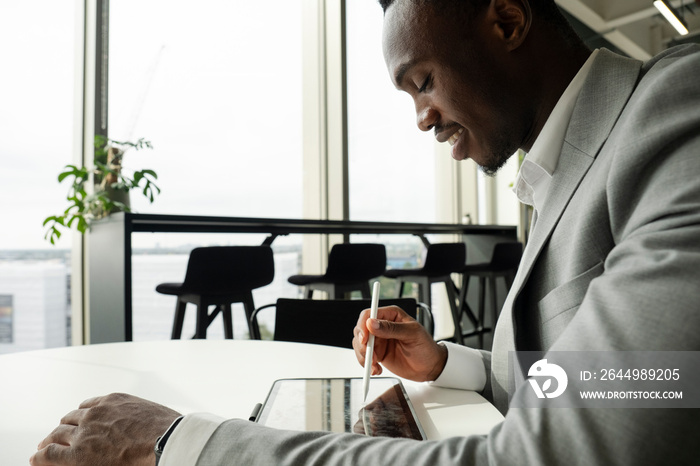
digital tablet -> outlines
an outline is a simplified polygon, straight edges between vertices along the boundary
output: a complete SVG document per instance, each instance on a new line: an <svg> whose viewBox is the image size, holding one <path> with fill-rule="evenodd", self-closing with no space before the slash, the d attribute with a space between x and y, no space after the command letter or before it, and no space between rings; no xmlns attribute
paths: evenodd
<svg viewBox="0 0 700 466"><path fill-rule="evenodd" d="M425 434L418 420L412 405L400 380L396 378L376 378L372 377L366 402L363 401L362 378L288 379L282 379L275 381L260 411L255 420L260 424L276 428L305 431L351 432L372 436L401 437L422 440L426 439Z"/></svg>

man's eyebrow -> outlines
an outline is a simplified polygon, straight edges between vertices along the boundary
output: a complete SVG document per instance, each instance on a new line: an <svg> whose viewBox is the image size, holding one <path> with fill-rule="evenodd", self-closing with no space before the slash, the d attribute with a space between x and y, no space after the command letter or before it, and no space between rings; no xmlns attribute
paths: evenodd
<svg viewBox="0 0 700 466"><path fill-rule="evenodd" d="M415 61L411 61L403 63L399 66L395 74L395 82L397 87L400 87L405 76L408 71L415 65Z"/></svg>

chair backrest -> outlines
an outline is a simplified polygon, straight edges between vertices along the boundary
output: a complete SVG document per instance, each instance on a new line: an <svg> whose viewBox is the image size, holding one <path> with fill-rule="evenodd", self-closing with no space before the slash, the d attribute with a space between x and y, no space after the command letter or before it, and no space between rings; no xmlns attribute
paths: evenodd
<svg viewBox="0 0 700 466"><path fill-rule="evenodd" d="M505 242L496 244L495 243L491 261L491 267L495 269L506 270L517 269L521 259L523 251L523 245L519 242Z"/></svg>
<svg viewBox="0 0 700 466"><path fill-rule="evenodd" d="M279 298L276 303L274 340L318 344L348 348L352 348L353 331L362 310L369 308L371 304L371 300L325 300L293 299ZM379 306L398 305L415 319L417 308L417 302L412 298L398 298L379 301ZM252 319L258 319L257 310Z"/></svg>
<svg viewBox="0 0 700 466"><path fill-rule="evenodd" d="M182 287L184 291L200 294L221 295L251 290L270 284L274 277L274 262L272 250L269 246L215 246L195 248L190 254L185 279Z"/></svg>
<svg viewBox="0 0 700 466"><path fill-rule="evenodd" d="M328 264L325 277L331 279L337 283L352 283L369 280L382 275L386 268L386 249L383 244L361 243L340 243L333 246L329 255Z"/></svg>
<svg viewBox="0 0 700 466"><path fill-rule="evenodd" d="M430 276L440 276L458 272L464 267L466 260L466 248L465 243L440 243L430 244L427 249L425 263L423 267L423 271Z"/></svg>

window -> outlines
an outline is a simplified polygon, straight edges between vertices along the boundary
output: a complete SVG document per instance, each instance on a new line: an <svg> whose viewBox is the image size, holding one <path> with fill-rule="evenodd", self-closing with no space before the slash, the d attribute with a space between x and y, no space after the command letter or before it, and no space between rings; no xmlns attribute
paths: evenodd
<svg viewBox="0 0 700 466"><path fill-rule="evenodd" d="M354 0L346 2L347 32L347 86L350 220L413 222L436 222L436 215L434 138L432 134L419 131L416 125L415 108L409 95L394 89L385 65L381 48L382 10L375 0Z"/></svg>
<svg viewBox="0 0 700 466"><path fill-rule="evenodd" d="M70 234L66 234L55 248L43 239L44 231L41 224L44 218L62 211L67 187L58 184L57 177L62 168L73 161L73 112L75 13L72 2L57 2L53 0L37 0L30 2L0 2L0 44L0 61L3 65L3 84L0 88L0 127L3 135L0 139L0 195L5 226L0 230L0 343L0 353L68 345L70 341L70 312L68 304L70 264Z"/></svg>

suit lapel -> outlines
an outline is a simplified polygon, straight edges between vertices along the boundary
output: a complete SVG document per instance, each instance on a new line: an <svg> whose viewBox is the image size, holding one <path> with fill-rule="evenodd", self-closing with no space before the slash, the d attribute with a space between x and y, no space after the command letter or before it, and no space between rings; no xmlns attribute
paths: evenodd
<svg viewBox="0 0 700 466"><path fill-rule="evenodd" d="M512 368L508 371L508 352L516 350L517 329L514 324L515 312L523 312L517 305L517 300L528 278L539 255L585 175L588 171L619 117L636 85L642 62L621 57L602 48L598 54L577 100L567 132L558 164L551 181L546 203L538 217L523 254L520 266L500 316L494 337L492 363L494 400L498 404L507 403L507 392L513 389ZM499 386L505 393L498 395Z"/></svg>
<svg viewBox="0 0 700 466"><path fill-rule="evenodd" d="M515 295L519 294L527 280L536 260L561 217L565 209L610 133L635 88L642 62L620 57L602 48L597 56L577 100L567 132L558 164L550 185L545 206L538 214L538 219L524 253L514 286Z"/></svg>

